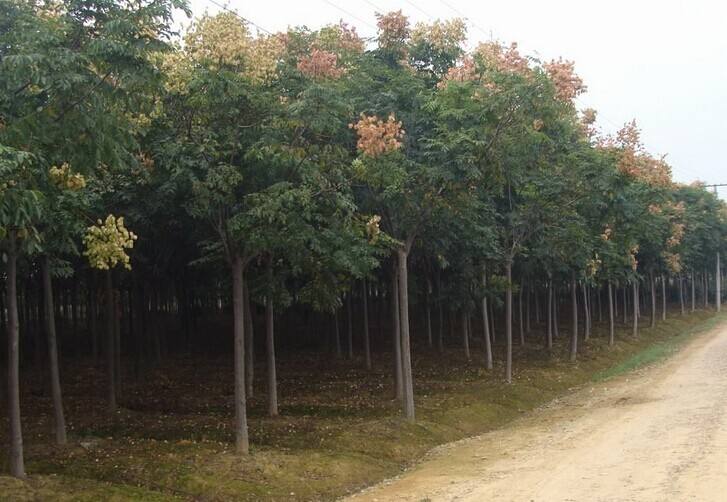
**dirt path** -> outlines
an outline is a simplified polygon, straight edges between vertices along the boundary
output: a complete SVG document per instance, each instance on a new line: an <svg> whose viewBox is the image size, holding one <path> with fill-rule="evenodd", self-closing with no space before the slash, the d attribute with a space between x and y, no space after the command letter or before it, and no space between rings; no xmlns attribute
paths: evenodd
<svg viewBox="0 0 727 502"><path fill-rule="evenodd" d="M401 476L351 497L352 501L426 500L517 501L727 501L727 326L723 325L699 337L684 350L664 364L634 373L581 390L517 421L512 426L435 450L420 464Z"/></svg>

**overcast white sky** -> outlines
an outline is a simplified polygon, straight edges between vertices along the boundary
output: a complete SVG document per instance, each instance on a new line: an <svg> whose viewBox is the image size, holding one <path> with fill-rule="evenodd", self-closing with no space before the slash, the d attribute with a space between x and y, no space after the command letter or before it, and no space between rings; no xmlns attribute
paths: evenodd
<svg viewBox="0 0 727 502"><path fill-rule="evenodd" d="M269 31L280 31L291 25L305 25L313 29L341 19L356 26L361 36L373 36L375 32L375 12L401 9L413 22L459 17L467 17L471 44L492 37L504 42L517 42L523 53L546 59L562 56L575 61L577 71L588 86L588 92L579 99L579 108L592 107L599 111L599 125L604 132L615 132L624 122L635 118L642 131L642 138L648 150L655 154L667 154L677 181L689 182L698 179L711 183L727 183L727 162L724 149L727 136L727 3L715 0L611 0L604 2L565 0L502 0L498 1L430 0L267 0L255 2L240 0L190 0L194 14L219 11L218 2ZM727 195L727 186L720 194Z"/></svg>

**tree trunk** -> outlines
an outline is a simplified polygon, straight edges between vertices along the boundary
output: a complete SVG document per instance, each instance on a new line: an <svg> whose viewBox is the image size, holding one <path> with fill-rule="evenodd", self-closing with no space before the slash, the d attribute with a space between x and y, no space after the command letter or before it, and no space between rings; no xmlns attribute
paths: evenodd
<svg viewBox="0 0 727 502"><path fill-rule="evenodd" d="M655 282L654 277L652 271L649 275L651 298L651 309L650 326L651 328L655 327L656 321L656 293Z"/></svg>
<svg viewBox="0 0 727 502"><path fill-rule="evenodd" d="M626 285L624 285L623 290L622 301L623 299L623 325L627 325L628 321L628 317L627 298L627 289Z"/></svg>
<svg viewBox="0 0 727 502"><path fill-rule="evenodd" d="M234 382L235 414L235 449L237 454L247 454L249 450L249 444L246 403L245 370L245 347L244 292L244 265L240 254L234 254L232 265L234 340Z"/></svg>
<svg viewBox="0 0 727 502"><path fill-rule="evenodd" d="M570 359L571 361L575 361L577 356L578 340L578 316L577 293L577 283L575 275L575 272L572 272L571 281L571 295L572 317L572 332L571 336Z"/></svg>
<svg viewBox="0 0 727 502"><path fill-rule="evenodd" d="M609 319L609 346L613 346L615 342L615 331L614 326L615 322L614 317L614 305L612 289L612 285L610 281L607 283L608 295Z"/></svg>
<svg viewBox="0 0 727 502"><path fill-rule="evenodd" d="M638 337L638 318L639 298L636 279L632 280L633 305L633 327L632 334L634 338Z"/></svg>
<svg viewBox="0 0 727 502"><path fill-rule="evenodd" d="M509 258L505 263L506 281L506 354L505 377L506 381L508 384L512 382L512 346L513 342L512 325L512 275L511 271L512 267L512 262Z"/></svg>
<svg viewBox="0 0 727 502"><path fill-rule="evenodd" d="M602 299L602 286L599 285L597 292L598 315L598 322L601 323L603 322L603 318Z"/></svg>
<svg viewBox="0 0 727 502"><path fill-rule="evenodd" d="M428 346L431 349L433 345L432 327L431 320L430 294L431 287L431 283L428 278L425 285L425 317L427 334Z"/></svg>
<svg viewBox="0 0 727 502"><path fill-rule="evenodd" d="M336 355L338 358L342 358L342 348L340 336L339 322L338 313L338 307L336 307L334 311L334 333L335 339Z"/></svg>
<svg viewBox="0 0 727 502"><path fill-rule="evenodd" d="M553 299L553 336L557 339L559 336L559 303L558 292L555 288Z"/></svg>
<svg viewBox="0 0 727 502"><path fill-rule="evenodd" d="M116 397L117 385L116 380L117 372L115 367L116 359L115 314L115 303L113 289L113 279L111 270L106 270L105 274L105 289L104 294L106 302L106 351L107 367L108 389L108 404L110 413L115 413L117 406Z"/></svg>
<svg viewBox="0 0 727 502"><path fill-rule="evenodd" d="M50 268L50 258L45 254L41 259L41 268L44 296L44 303L46 327L48 342L48 349L50 373L54 418L55 435L57 444L63 445L67 444L66 429L62 400L62 394L60 382L58 358L57 341L55 320L53 302L53 292Z"/></svg>
<svg viewBox="0 0 727 502"><path fill-rule="evenodd" d="M366 279L362 279L363 323L363 338L364 346L365 366L367 370L371 370L372 366L370 345L369 324L368 297L368 288Z"/></svg>
<svg viewBox="0 0 727 502"><path fill-rule="evenodd" d="M708 275L705 268L702 275L703 279L703 304L705 309L707 309L709 305L708 298Z"/></svg>
<svg viewBox="0 0 727 502"><path fill-rule="evenodd" d="M531 299L533 295L533 289L530 284L528 284L526 298L526 315L525 313L526 321L526 334L531 334Z"/></svg>
<svg viewBox="0 0 727 502"><path fill-rule="evenodd" d="M678 277L679 290L680 310L681 315L684 316L686 312L685 311L684 287L684 280L683 275L680 274Z"/></svg>
<svg viewBox="0 0 727 502"><path fill-rule="evenodd" d="M274 307L272 289L272 267L268 265L267 275L269 288L268 294L266 296L266 347L267 369L268 412L269 416L273 417L278 415L278 403L277 382L274 331Z"/></svg>
<svg viewBox="0 0 727 502"><path fill-rule="evenodd" d="M347 323L347 356L349 360L353 360L353 318L352 295L352 291L349 291L346 297Z"/></svg>
<svg viewBox="0 0 727 502"><path fill-rule="evenodd" d="M588 340L590 337L590 314L588 298L587 286L584 281L581 286L582 294L583 298L584 318L584 340Z"/></svg>
<svg viewBox="0 0 727 502"><path fill-rule="evenodd" d="M548 280L547 286L548 290L547 309L548 309L547 318L546 341L546 349L550 351L553 347L553 324L554 320L553 311L553 293L552 280Z"/></svg>
<svg viewBox="0 0 727 502"><path fill-rule="evenodd" d="M662 307L662 320L666 322L667 316L667 309L666 286L666 277L663 275L660 276L661 282Z"/></svg>
<svg viewBox="0 0 727 502"><path fill-rule="evenodd" d="M468 316L467 311L463 309L461 314L462 326L463 343L465 356L468 361L471 359L470 348L469 343L468 320Z"/></svg>
<svg viewBox="0 0 727 502"><path fill-rule="evenodd" d="M415 421L415 414L413 388L413 380L411 358L409 316L408 293L408 252L404 249L398 249L399 294L400 298L401 334L402 372L404 415L407 420L411 422Z"/></svg>
<svg viewBox="0 0 727 502"><path fill-rule="evenodd" d="M691 277L690 281L691 287L691 311L692 313L696 311L696 296L695 279L694 272L691 272Z"/></svg>
<svg viewBox="0 0 727 502"><path fill-rule="evenodd" d="M9 230L7 236L8 243L6 269L6 303L8 311L7 331L8 339L8 399L10 472L12 476L19 478L25 478L23 446L20 407L19 356L19 321L17 289L17 238L15 230Z"/></svg>
<svg viewBox="0 0 727 502"><path fill-rule="evenodd" d="M246 282L243 283L243 294L245 326L245 373L246 395L246 399L252 399L254 395L254 330L249 289Z"/></svg>
<svg viewBox="0 0 727 502"><path fill-rule="evenodd" d="M401 332L400 307L398 267L394 262L392 277L392 288L391 292L392 310L393 345L395 396L400 402L403 398L404 393L403 386L402 361L401 352Z"/></svg>
<svg viewBox="0 0 727 502"><path fill-rule="evenodd" d="M716 257L715 285L715 299L717 313L721 311L721 273L720 254L721 253L717 252Z"/></svg>
<svg viewBox="0 0 727 502"><path fill-rule="evenodd" d="M486 369L491 370L493 369L493 363L492 350L490 336L490 329L488 315L487 294L483 295L481 307L482 308L483 326L484 330L483 332L485 349L486 365ZM485 269L483 266L482 275L482 284L484 289L486 289L487 282Z"/></svg>
<svg viewBox="0 0 727 502"><path fill-rule="evenodd" d="M520 346L525 346L525 340L523 320L523 284L521 284L519 290L518 306L519 310L519 326Z"/></svg>

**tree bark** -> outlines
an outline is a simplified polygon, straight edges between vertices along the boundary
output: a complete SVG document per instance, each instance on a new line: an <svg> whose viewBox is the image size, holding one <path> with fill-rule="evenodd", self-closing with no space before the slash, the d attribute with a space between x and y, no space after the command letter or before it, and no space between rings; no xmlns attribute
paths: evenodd
<svg viewBox="0 0 727 502"><path fill-rule="evenodd" d="M512 262L509 258L505 263L506 281L506 354L505 379L508 384L512 382L512 347L513 343L512 322Z"/></svg>
<svg viewBox="0 0 727 502"><path fill-rule="evenodd" d="M655 282L654 277L652 271L649 274L650 287L651 299L650 326L651 328L655 327L656 321L656 293Z"/></svg>
<svg viewBox="0 0 727 502"><path fill-rule="evenodd" d="M486 369L491 370L493 369L493 360L490 333L490 328L488 316L487 294L485 293L483 296L481 305L484 331L483 331L485 350L485 355ZM484 289L486 289L487 281L486 270L483 266L482 275L482 284Z"/></svg>
<svg viewBox="0 0 727 502"><path fill-rule="evenodd" d="M691 273L690 286L691 284L691 311L692 313L696 311L696 297L695 278L693 270Z"/></svg>
<svg viewBox="0 0 727 502"><path fill-rule="evenodd" d="M237 454L249 454L249 441L247 421L245 376L245 346L244 291L244 266L242 258L239 254L235 254L232 263L234 340L234 382L235 414L235 450Z"/></svg>
<svg viewBox="0 0 727 502"><path fill-rule="evenodd" d="M66 429L62 399L62 392L60 382L56 329L53 302L53 292L49 257L45 254L41 259L41 268L44 296L44 304L46 327L48 342L48 349L52 399L53 403L55 435L57 444L62 445L67 444Z"/></svg>
<svg viewBox="0 0 727 502"><path fill-rule="evenodd" d="M681 315L684 316L686 312L685 310L684 287L684 280L683 275L680 274L678 277L679 290L680 310Z"/></svg>
<svg viewBox="0 0 727 502"><path fill-rule="evenodd" d="M463 309L461 313L462 327L463 343L465 356L468 361L471 359L470 348L469 343L468 320L468 316L467 311Z"/></svg>
<svg viewBox="0 0 727 502"><path fill-rule="evenodd" d="M612 285L610 281L607 283L608 297L609 319L609 346L613 346L615 342L615 332L614 305L612 289Z"/></svg>
<svg viewBox="0 0 727 502"><path fill-rule="evenodd" d="M404 393L403 386L402 361L401 352L401 331L400 308L399 285L398 268L395 262L392 277L392 288L391 292L392 310L393 343L395 398L402 402Z"/></svg>
<svg viewBox="0 0 727 502"><path fill-rule="evenodd" d="M528 284L526 298L526 315L525 313L526 321L526 334L531 334L531 299L533 295L533 289L529 282Z"/></svg>
<svg viewBox="0 0 727 502"><path fill-rule="evenodd" d="M246 282L243 283L243 294L245 326L245 372L246 398L249 399L253 398L254 394L254 331L250 296L248 287Z"/></svg>
<svg viewBox="0 0 727 502"><path fill-rule="evenodd" d="M25 474L20 405L19 358L19 320L17 288L17 236L15 230L9 230L7 236L8 246L6 268L6 303L8 311L7 329L8 341L8 407L9 429L9 465L11 475L18 478L25 478Z"/></svg>
<svg viewBox="0 0 727 502"><path fill-rule="evenodd" d="M570 359L571 361L575 361L577 356L578 340L578 316L577 293L577 283L575 275L575 272L572 272L571 281L571 295L572 317L572 332L571 336Z"/></svg>
<svg viewBox="0 0 727 502"><path fill-rule="evenodd" d="M415 414L413 388L413 380L411 360L410 334L409 319L408 290L408 252L404 249L397 249L398 260L399 292L400 299L401 335L402 375L404 415L407 420L411 422L415 421Z"/></svg>
<svg viewBox="0 0 727 502"><path fill-rule="evenodd" d="M428 278L425 285L425 317L427 334L428 346L431 349L433 346L433 340L431 318L430 293L431 287L431 283Z"/></svg>
<svg viewBox="0 0 727 502"><path fill-rule="evenodd" d="M633 327L632 334L634 338L638 337L638 318L639 298L636 279L632 280L633 304Z"/></svg>
<svg viewBox="0 0 727 502"><path fill-rule="evenodd" d="M666 277L663 275L660 276L661 282L662 307L662 320L666 322L667 316L667 309L666 286Z"/></svg>
<svg viewBox="0 0 727 502"><path fill-rule="evenodd" d="M721 271L720 254L718 251L716 254L716 260L715 283L715 301L717 313L721 311Z"/></svg>
<svg viewBox="0 0 727 502"><path fill-rule="evenodd" d="M352 295L352 291L349 291L346 297L347 323L347 356L349 360L353 360L353 318Z"/></svg>
<svg viewBox="0 0 727 502"><path fill-rule="evenodd" d="M363 338L364 346L365 366L367 370L371 370L372 366L370 345L369 322L368 299L368 288L366 279L362 279L363 324Z"/></svg>
<svg viewBox="0 0 727 502"><path fill-rule="evenodd" d="M581 286L582 294L583 298L584 318L584 340L588 340L590 337L590 312L588 298L587 286L584 281Z"/></svg>
<svg viewBox="0 0 727 502"><path fill-rule="evenodd" d="M546 349L550 351L553 347L553 324L554 320L553 311L553 293L552 280L549 280L547 285L548 291L547 310L548 308L547 319L546 342Z"/></svg>
<svg viewBox="0 0 727 502"><path fill-rule="evenodd" d="M336 353L336 357L341 358L342 356L342 346L340 337L340 333L338 313L338 307L336 307L334 311L334 330Z"/></svg>
<svg viewBox="0 0 727 502"><path fill-rule="evenodd" d="M278 415L278 399L275 350L274 327L274 306L272 290L272 267L268 265L267 275L269 290L266 296L266 349L267 371L268 409L269 416L274 417Z"/></svg>
<svg viewBox="0 0 727 502"><path fill-rule="evenodd" d="M519 312L519 334L520 338L519 342L521 347L525 345L525 340L523 320L523 288L524 284L521 284L519 290L518 304Z"/></svg>
<svg viewBox="0 0 727 502"><path fill-rule="evenodd" d="M111 270L106 270L104 275L105 277L105 289L104 294L106 302L106 353L107 367L108 389L108 404L110 413L115 413L117 408L117 398L116 393L117 389L117 385L116 381L117 371L115 367L116 361L116 343L115 328L116 324L115 319L115 304L113 288L113 279Z"/></svg>

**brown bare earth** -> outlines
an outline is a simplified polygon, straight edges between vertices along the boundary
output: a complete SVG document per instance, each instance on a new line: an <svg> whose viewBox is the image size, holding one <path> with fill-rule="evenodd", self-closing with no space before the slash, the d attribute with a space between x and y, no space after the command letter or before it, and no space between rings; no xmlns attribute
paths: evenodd
<svg viewBox="0 0 727 502"><path fill-rule="evenodd" d="M519 501L727 501L727 326L723 323L704 336L697 337L684 351L664 364L640 370L612 380L589 386L518 420L511 426L436 449L421 463L401 476L351 497L352 501L426 500Z"/></svg>

